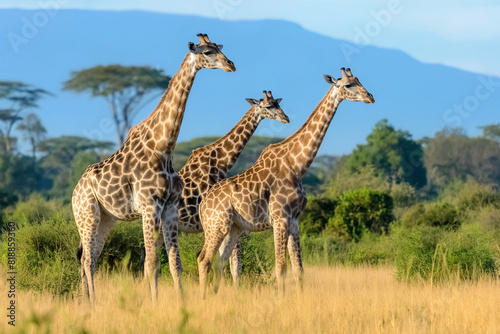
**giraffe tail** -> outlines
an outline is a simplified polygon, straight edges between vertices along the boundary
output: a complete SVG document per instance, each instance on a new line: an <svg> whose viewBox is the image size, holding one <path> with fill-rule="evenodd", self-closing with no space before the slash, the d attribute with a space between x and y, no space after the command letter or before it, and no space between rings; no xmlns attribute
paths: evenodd
<svg viewBox="0 0 500 334"><path fill-rule="evenodd" d="M79 245L79 246L76 251L76 256L79 262L81 263L82 253L83 255L83 249L81 241Z"/></svg>

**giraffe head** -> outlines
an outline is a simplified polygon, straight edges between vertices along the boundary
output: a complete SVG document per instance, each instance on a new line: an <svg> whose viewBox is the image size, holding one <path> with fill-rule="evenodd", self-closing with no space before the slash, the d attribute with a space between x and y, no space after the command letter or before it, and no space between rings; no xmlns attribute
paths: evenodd
<svg viewBox="0 0 500 334"><path fill-rule="evenodd" d="M200 38L200 42L197 46L192 42L188 42L189 51L194 55L197 68L221 68L227 72L232 72L236 70L234 63L228 59L220 50L221 50L223 46L211 42L206 34L200 34L196 35Z"/></svg>
<svg viewBox="0 0 500 334"><path fill-rule="evenodd" d="M330 84L335 86L338 90L338 96L341 100L362 101L366 103L373 103L375 102L374 98L363 86L360 82L357 77L353 76L350 69L341 68L342 74L342 78L335 80L332 76L325 74L323 75L326 81Z"/></svg>
<svg viewBox="0 0 500 334"><path fill-rule="evenodd" d="M267 118L273 120L278 120L284 123L289 123L289 117L284 113L279 104L282 98L274 99L271 91L263 91L264 98L259 100L248 98L245 100L253 107L255 107L255 112L259 114L261 118Z"/></svg>

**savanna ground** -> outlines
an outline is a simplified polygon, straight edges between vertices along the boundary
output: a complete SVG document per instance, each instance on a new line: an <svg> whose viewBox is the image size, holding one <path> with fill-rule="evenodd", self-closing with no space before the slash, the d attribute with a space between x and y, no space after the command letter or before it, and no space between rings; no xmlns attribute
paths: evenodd
<svg viewBox="0 0 500 334"><path fill-rule="evenodd" d="M274 283L252 285L248 279L238 291L226 280L217 295L209 293L206 300L200 300L198 286L195 279L186 278L184 299L178 298L166 275L161 276L159 287L159 302L151 302L148 288L139 280L128 274L98 274L96 282L98 300L95 308L91 308L78 293L62 296L57 296L47 292L37 293L25 290L19 291L17 296L18 310L15 329L4 320L1 325L1 332L28 333L246 333L484 333L500 333L500 280L491 276L485 276L474 281L452 281L434 284L430 281L399 282L395 277L395 269L389 266L333 266L306 266L303 292L297 289L289 272L285 298L277 298ZM4 279L1 284L2 291L8 290Z"/></svg>

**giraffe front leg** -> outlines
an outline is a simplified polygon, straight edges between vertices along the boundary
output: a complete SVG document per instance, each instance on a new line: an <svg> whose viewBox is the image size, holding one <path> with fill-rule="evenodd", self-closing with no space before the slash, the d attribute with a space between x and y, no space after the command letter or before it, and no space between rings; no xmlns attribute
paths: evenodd
<svg viewBox="0 0 500 334"><path fill-rule="evenodd" d="M300 237L299 230L298 221L293 221L290 227L290 233L288 239L288 251L291 259L293 275L298 288L302 291L303 287L303 269L301 257L300 242Z"/></svg>
<svg viewBox="0 0 500 334"><path fill-rule="evenodd" d="M179 295L182 294L182 282L181 277L182 271L182 267L178 244L178 224L179 220L178 215L178 209L176 205L174 206L170 206L165 209L162 219L162 231L166 249L169 259L169 263L170 271L172 275L176 291Z"/></svg>
<svg viewBox="0 0 500 334"><path fill-rule="evenodd" d="M143 228L145 252L144 271L144 279L149 284L151 292L152 300L156 302L158 295L157 283L159 270L158 247L159 227L159 219L158 215L151 211L146 211L143 215Z"/></svg>
<svg viewBox="0 0 500 334"><path fill-rule="evenodd" d="M278 288L278 294L281 298L284 294L285 288L286 264L286 252L288 236L287 229L287 223L285 219L281 219L278 221L273 223L274 236L275 252L276 269L276 273Z"/></svg>

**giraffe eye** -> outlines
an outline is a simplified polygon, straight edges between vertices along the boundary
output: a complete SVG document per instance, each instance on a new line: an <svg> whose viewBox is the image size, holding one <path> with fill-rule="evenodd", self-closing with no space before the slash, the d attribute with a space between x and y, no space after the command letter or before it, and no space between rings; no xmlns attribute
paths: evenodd
<svg viewBox="0 0 500 334"><path fill-rule="evenodd" d="M343 87L347 88L351 88L352 85L351 84L347 84Z"/></svg>
<svg viewBox="0 0 500 334"><path fill-rule="evenodd" d="M211 51L206 51L202 53L205 55L210 55L214 53Z"/></svg>

